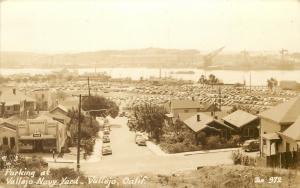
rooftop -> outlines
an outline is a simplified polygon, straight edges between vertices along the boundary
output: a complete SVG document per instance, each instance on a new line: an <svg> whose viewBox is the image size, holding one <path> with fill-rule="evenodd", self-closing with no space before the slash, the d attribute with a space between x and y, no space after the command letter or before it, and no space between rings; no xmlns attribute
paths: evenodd
<svg viewBox="0 0 300 188"><path fill-rule="evenodd" d="M165 105L169 109L171 104L171 108L174 109L192 108L201 108L205 107L198 101L190 100L173 100L166 102Z"/></svg>
<svg viewBox="0 0 300 188"><path fill-rule="evenodd" d="M298 117L294 123L285 130L282 134L291 138L296 141L300 141L300 116L298 116Z"/></svg>
<svg viewBox="0 0 300 188"><path fill-rule="evenodd" d="M300 114L300 107L299 109L300 103L300 96L296 96L298 97L293 98L286 102L280 104L274 107L260 113L259 115L260 117L268 119L280 124L290 123L294 123Z"/></svg>
<svg viewBox="0 0 300 188"><path fill-rule="evenodd" d="M32 98L25 95L21 92L17 90L13 91L13 89L9 88L4 88L6 89L1 89L0 94L0 102L4 102L6 104L4 105L9 105L20 104L20 102L25 100L29 102L33 102L36 100Z"/></svg>
<svg viewBox="0 0 300 188"><path fill-rule="evenodd" d="M238 110L228 115L223 118L222 119L227 122L239 128L257 119L258 119L258 117L247 112L240 110Z"/></svg>
<svg viewBox="0 0 300 188"><path fill-rule="evenodd" d="M183 122L195 132L198 132L203 129L207 127L209 123L213 122L215 120L212 117L203 113L179 113L179 119ZM197 115L200 115L200 121L197 121Z"/></svg>

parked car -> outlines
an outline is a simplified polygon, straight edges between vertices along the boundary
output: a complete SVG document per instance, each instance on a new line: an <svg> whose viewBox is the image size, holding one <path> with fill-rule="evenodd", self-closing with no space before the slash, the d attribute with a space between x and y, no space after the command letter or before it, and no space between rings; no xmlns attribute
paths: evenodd
<svg viewBox="0 0 300 188"><path fill-rule="evenodd" d="M109 135L110 133L110 131L108 130L104 130L104 135Z"/></svg>
<svg viewBox="0 0 300 188"><path fill-rule="evenodd" d="M121 112L119 116L122 117L126 116L125 115L125 112L123 112L125 111Z"/></svg>
<svg viewBox="0 0 300 188"><path fill-rule="evenodd" d="M255 151L259 151L259 141L257 140L246 140L243 145L242 147L244 151L245 150L247 152Z"/></svg>
<svg viewBox="0 0 300 188"><path fill-rule="evenodd" d="M102 139L103 143L109 143L110 141L110 139L108 135L104 135L103 137L103 141Z"/></svg>
<svg viewBox="0 0 300 188"><path fill-rule="evenodd" d="M136 135L135 141L137 145L142 146L146 146L146 139L142 136L138 135L137 137Z"/></svg>
<svg viewBox="0 0 300 188"><path fill-rule="evenodd" d="M112 149L110 145L108 144L106 144L102 146L102 155L111 155L112 153Z"/></svg>

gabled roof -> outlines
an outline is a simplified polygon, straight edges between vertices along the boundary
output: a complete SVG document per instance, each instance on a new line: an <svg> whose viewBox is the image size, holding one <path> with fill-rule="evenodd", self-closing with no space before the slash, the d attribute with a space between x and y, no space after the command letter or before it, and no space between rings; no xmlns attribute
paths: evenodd
<svg viewBox="0 0 300 188"><path fill-rule="evenodd" d="M49 111L51 112L57 109L60 109L66 113L68 113L68 109L64 106L60 104L58 105Z"/></svg>
<svg viewBox="0 0 300 188"><path fill-rule="evenodd" d="M238 110L222 118L225 121L239 128L257 119L258 119L258 117L247 112L240 110Z"/></svg>
<svg viewBox="0 0 300 188"><path fill-rule="evenodd" d="M280 124L290 123L294 123L300 114L300 96L296 96L298 97L293 98L286 102L282 103L259 114L260 117L268 119Z"/></svg>
<svg viewBox="0 0 300 188"><path fill-rule="evenodd" d="M7 119L0 118L0 127L4 127L8 128L12 130L16 130L16 125L15 125L7 120Z"/></svg>
<svg viewBox="0 0 300 188"><path fill-rule="evenodd" d="M300 141L300 117L299 115L295 122L286 129L282 134L291 138L296 141Z"/></svg>
<svg viewBox="0 0 300 188"><path fill-rule="evenodd" d="M202 106L199 101L187 100L173 100L166 102L164 105L165 107L170 108L170 105L172 109L176 109L191 108L203 108L203 104Z"/></svg>
<svg viewBox="0 0 300 188"><path fill-rule="evenodd" d="M212 117L203 113L179 113L179 119L183 122L190 128L195 132L198 132L203 129L207 127L209 123L213 122L215 120ZM197 115L200 115L200 121L197 121Z"/></svg>

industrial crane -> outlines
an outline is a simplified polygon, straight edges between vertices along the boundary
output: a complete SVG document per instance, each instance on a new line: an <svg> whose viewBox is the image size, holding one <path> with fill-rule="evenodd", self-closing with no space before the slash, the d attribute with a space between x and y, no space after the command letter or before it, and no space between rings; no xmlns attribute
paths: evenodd
<svg viewBox="0 0 300 188"><path fill-rule="evenodd" d="M226 47L224 46L218 49L203 56L204 64L203 66L204 68L205 69L212 65L213 63L213 61L212 61L214 57L215 57Z"/></svg>

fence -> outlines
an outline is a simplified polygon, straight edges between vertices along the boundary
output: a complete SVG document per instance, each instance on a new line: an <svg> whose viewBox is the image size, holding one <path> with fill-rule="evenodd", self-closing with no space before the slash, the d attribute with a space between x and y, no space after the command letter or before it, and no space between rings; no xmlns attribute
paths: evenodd
<svg viewBox="0 0 300 188"><path fill-rule="evenodd" d="M289 168L294 168L298 166L300 162L300 151L296 152L296 151L293 152L289 152L279 153L275 155L267 156L266 161L266 165L269 167Z"/></svg>

